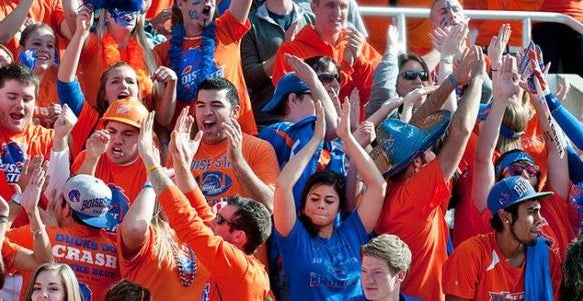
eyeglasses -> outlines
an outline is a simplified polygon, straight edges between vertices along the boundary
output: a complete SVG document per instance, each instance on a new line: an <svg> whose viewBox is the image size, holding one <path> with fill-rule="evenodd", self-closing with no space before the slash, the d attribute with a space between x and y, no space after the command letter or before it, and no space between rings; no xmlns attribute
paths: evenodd
<svg viewBox="0 0 583 301"><path fill-rule="evenodd" d="M412 71L406 71L402 73L401 74L403 79L410 80L414 80L418 77L419 77L421 81L427 81L429 77L428 74L428 72L424 71L418 71L420 72Z"/></svg>
<svg viewBox="0 0 583 301"><path fill-rule="evenodd" d="M529 177L534 177L538 175L539 171L540 170L538 166L528 164L526 165L516 164L512 164L512 165L508 167L503 170L503 174L507 173L508 175L513 176L521 176L523 173L525 170Z"/></svg>
<svg viewBox="0 0 583 301"><path fill-rule="evenodd" d="M232 222L228 220L224 217L221 215L217 213L216 216L216 221L217 225L227 224L228 226L232 226Z"/></svg>
<svg viewBox="0 0 583 301"><path fill-rule="evenodd" d="M340 82L340 75L338 74L323 73L323 74L318 75L318 79L323 83L329 83L335 80L339 82Z"/></svg>

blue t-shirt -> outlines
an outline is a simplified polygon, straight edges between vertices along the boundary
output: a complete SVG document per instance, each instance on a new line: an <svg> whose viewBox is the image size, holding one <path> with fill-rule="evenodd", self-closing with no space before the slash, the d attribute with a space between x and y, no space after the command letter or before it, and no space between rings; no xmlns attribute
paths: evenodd
<svg viewBox="0 0 583 301"><path fill-rule="evenodd" d="M301 221L297 220L292 230L287 237L283 237L276 231L275 238L279 244L285 270L289 280L290 300L345 300L362 294L362 290L360 278L361 263L360 256L360 246L368 240L369 236L357 212L353 211L349 216L339 227L334 230L330 239L322 238L318 236L310 236Z"/></svg>

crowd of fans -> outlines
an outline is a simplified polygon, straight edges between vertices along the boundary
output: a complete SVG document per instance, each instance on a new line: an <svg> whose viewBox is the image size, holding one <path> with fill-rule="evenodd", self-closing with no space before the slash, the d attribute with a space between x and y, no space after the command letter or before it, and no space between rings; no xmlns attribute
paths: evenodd
<svg viewBox="0 0 583 301"><path fill-rule="evenodd" d="M432 9L429 19L409 22L410 48L405 50L395 26L376 26L358 14L358 5L379 4L375 1L333 0L145 0L0 0L0 184L1 300L581 300L583 296L580 229L583 221L583 128L580 120L561 104L570 100L568 82L551 89L547 74L558 72L583 74L583 35L561 24L536 23L530 47L522 50L519 23L469 20L459 0L416 1L415 5ZM574 0L504 1L464 1L466 8L560 12L583 22L583 3ZM410 1L395 1L390 4L407 7Z"/></svg>

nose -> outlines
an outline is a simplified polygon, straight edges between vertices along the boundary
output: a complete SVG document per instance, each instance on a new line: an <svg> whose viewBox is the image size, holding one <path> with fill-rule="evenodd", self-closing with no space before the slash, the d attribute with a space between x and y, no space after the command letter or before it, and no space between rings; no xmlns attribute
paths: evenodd
<svg viewBox="0 0 583 301"><path fill-rule="evenodd" d="M523 169L521 172L521 176L526 179L528 179L526 180L530 179L530 176L526 169Z"/></svg>

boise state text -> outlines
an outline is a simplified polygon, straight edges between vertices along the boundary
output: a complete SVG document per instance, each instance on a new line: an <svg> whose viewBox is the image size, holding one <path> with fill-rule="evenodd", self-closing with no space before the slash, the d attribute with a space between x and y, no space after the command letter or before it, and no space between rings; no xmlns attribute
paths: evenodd
<svg viewBox="0 0 583 301"><path fill-rule="evenodd" d="M0 155L0 170L4 171L8 184L14 184L18 182L21 171L25 161L27 160L27 156L20 145L15 142L10 142L3 145L2 148L2 152Z"/></svg>

